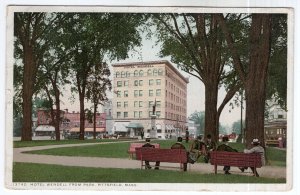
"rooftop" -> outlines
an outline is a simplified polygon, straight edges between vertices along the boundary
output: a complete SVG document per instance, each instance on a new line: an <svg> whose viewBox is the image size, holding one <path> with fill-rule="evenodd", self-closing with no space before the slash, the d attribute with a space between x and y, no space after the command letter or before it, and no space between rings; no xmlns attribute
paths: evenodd
<svg viewBox="0 0 300 195"><path fill-rule="evenodd" d="M134 66L151 65L166 64L168 66L177 74L187 83L189 82L189 79L183 76L168 60L159 60L161 61L156 61L140 62L136 62L120 63L116 63L111 65L114 67L119 67L130 66Z"/></svg>

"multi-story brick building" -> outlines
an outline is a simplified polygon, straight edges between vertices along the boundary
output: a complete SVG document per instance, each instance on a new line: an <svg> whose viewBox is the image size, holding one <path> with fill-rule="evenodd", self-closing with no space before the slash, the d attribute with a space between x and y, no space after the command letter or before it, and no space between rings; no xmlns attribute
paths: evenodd
<svg viewBox="0 0 300 195"><path fill-rule="evenodd" d="M156 106L155 112L156 118L156 138L164 138L170 136L176 136L180 135L185 131L187 115L187 89L188 79L183 76L169 61L151 61L149 62L126 63L118 64L113 64L114 77L113 82L114 95L113 102L113 114L114 124L113 131L116 133L122 134L133 137L139 136L141 131L145 131L145 137L149 137L151 127L151 119L154 103Z"/></svg>
<svg viewBox="0 0 300 195"><path fill-rule="evenodd" d="M80 113L78 112L70 112L69 113L67 109L64 111L60 111L61 113L61 117L62 121L60 125L60 131L71 132L79 132L80 120ZM49 124L51 127L52 123L52 122L49 111L48 111L44 109L39 109L37 113L37 124L38 128L36 128L40 131L39 134L41 135L41 132L45 131L43 127L47 127L49 130ZM96 118L96 132L99 133L105 133L106 131L106 127L105 129L106 123L106 113L97 113ZM85 130L86 134L91 134L93 131L93 123L91 123L86 118L85 125ZM51 130L52 132L54 128L52 126Z"/></svg>

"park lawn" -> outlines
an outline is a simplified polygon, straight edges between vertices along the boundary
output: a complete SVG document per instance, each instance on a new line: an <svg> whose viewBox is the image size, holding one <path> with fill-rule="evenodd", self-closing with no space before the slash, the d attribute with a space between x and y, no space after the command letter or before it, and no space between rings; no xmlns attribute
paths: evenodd
<svg viewBox="0 0 300 195"><path fill-rule="evenodd" d="M285 178L279 179L267 178L238 175L230 175L230 176L222 174L203 174L192 172L184 172L177 170L152 170L130 169L99 168L74 167L57 165L52 165L29 163L14 163L13 168L13 182L116 182L121 183L125 182L130 183L259 183L263 184L274 183L286 183Z"/></svg>
<svg viewBox="0 0 300 195"><path fill-rule="evenodd" d="M77 146L60 148L48 149L44 150L28 151L27 153L39 154L48 155L73 156L94 157L120 158L128 158L129 154L127 153L130 143L128 142L117 142L119 143L103 144L84 146ZM274 148L269 147L266 150L268 165L277 166L286 166L286 150L281 150ZM170 148L175 141L176 140L153 140L152 143L159 143L161 148ZM230 146L237 149L240 152L242 152L244 148L243 144L239 143L230 143ZM184 142L183 143L187 149L190 147L191 142L188 143ZM204 162L203 158L199 158L198 162Z"/></svg>
<svg viewBox="0 0 300 195"><path fill-rule="evenodd" d="M41 140L23 141L15 141L13 142L13 146L14 148L27 147L41 146L52 145L56 145L73 144L91 143L109 142L124 141L126 140L107 139L91 139L81 140L75 139L71 139L69 140L62 140L58 141L54 140Z"/></svg>

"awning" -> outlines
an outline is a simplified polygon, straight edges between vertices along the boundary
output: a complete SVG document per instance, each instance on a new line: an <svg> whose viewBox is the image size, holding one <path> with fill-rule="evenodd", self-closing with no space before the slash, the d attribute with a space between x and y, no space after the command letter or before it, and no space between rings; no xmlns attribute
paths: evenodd
<svg viewBox="0 0 300 195"><path fill-rule="evenodd" d="M53 131L54 133L55 129L53 126L49 125L40 125L34 130L37 131L45 131L43 132L49 131Z"/></svg>
<svg viewBox="0 0 300 195"><path fill-rule="evenodd" d="M129 123L128 126L125 127L129 128L144 128L142 124L138 123Z"/></svg>
<svg viewBox="0 0 300 195"><path fill-rule="evenodd" d="M80 128L78 127L74 127L73 129L72 127L70 131L73 132L79 132L80 130ZM96 132L99 132L97 133L101 132L105 132L105 129L103 128L96 128ZM92 128L85 128L85 132L92 132L95 130Z"/></svg>
<svg viewBox="0 0 300 195"><path fill-rule="evenodd" d="M128 129L126 128L129 124L129 122L115 122L114 125L113 130L116 132L128 132Z"/></svg>

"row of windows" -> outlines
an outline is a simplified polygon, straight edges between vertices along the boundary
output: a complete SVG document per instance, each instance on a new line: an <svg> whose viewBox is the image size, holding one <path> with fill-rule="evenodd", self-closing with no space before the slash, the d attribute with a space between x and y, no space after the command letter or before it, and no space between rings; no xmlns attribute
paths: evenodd
<svg viewBox="0 0 300 195"><path fill-rule="evenodd" d="M179 96L186 96L186 93L179 88L179 87L172 83L167 80L166 81L166 88L169 87L167 88L171 89L171 91L175 92L179 94L181 95Z"/></svg>
<svg viewBox="0 0 300 195"><path fill-rule="evenodd" d="M151 79L149 79L148 84L150 86L154 85L154 81L156 85L161 85L161 79L155 79L157 80ZM117 81L117 87L123 87L121 86L128 87L129 85L129 81ZM134 86L143 86L144 80L135 80L134 82Z"/></svg>
<svg viewBox="0 0 300 195"><path fill-rule="evenodd" d="M117 71L115 75L116 78L121 78L119 77L124 78L129 77L133 75L135 77L141 77L145 75L143 74L147 74L147 76L159 76L163 75L163 69L159 68L159 69L154 68L156 69L148 69L146 73L144 73L144 70L136 70L132 73L131 73L128 71L120 71L122 72Z"/></svg>
<svg viewBox="0 0 300 195"><path fill-rule="evenodd" d="M133 118L143 118L143 111L134 111L133 114ZM129 113L127 112L123 112L123 115L122 112L117 112L117 118L127 118L129 117ZM156 116L158 119L161 115L161 112L160 111L156 111ZM148 113L148 117L151 117L153 113L150 111Z"/></svg>
<svg viewBox="0 0 300 195"><path fill-rule="evenodd" d="M176 102L177 103L185 105L186 103L186 101L177 96L169 91L169 93L166 89L166 97L169 97L171 100Z"/></svg>
<svg viewBox="0 0 300 195"><path fill-rule="evenodd" d="M123 104L121 103L123 102L117 102L117 108L122 108L122 106L122 104L125 109L126 108L128 107L128 101L124 101ZM134 106L135 108L139 107L143 107L144 102L142 101L134 101ZM154 106L155 101L148 101L148 108L152 108L153 104ZM156 101L156 108L160 108L161 106L161 101Z"/></svg>
<svg viewBox="0 0 300 195"><path fill-rule="evenodd" d="M155 96L161 96L161 89L157 89L155 90L151 89L149 90L148 91L148 95L149 97L153 97L154 95L155 92ZM134 97L142 97L144 92L143 90L134 90ZM129 97L129 95L128 90L124 90L123 95L123 97ZM120 91L116 91L117 97L122 97L122 92Z"/></svg>

